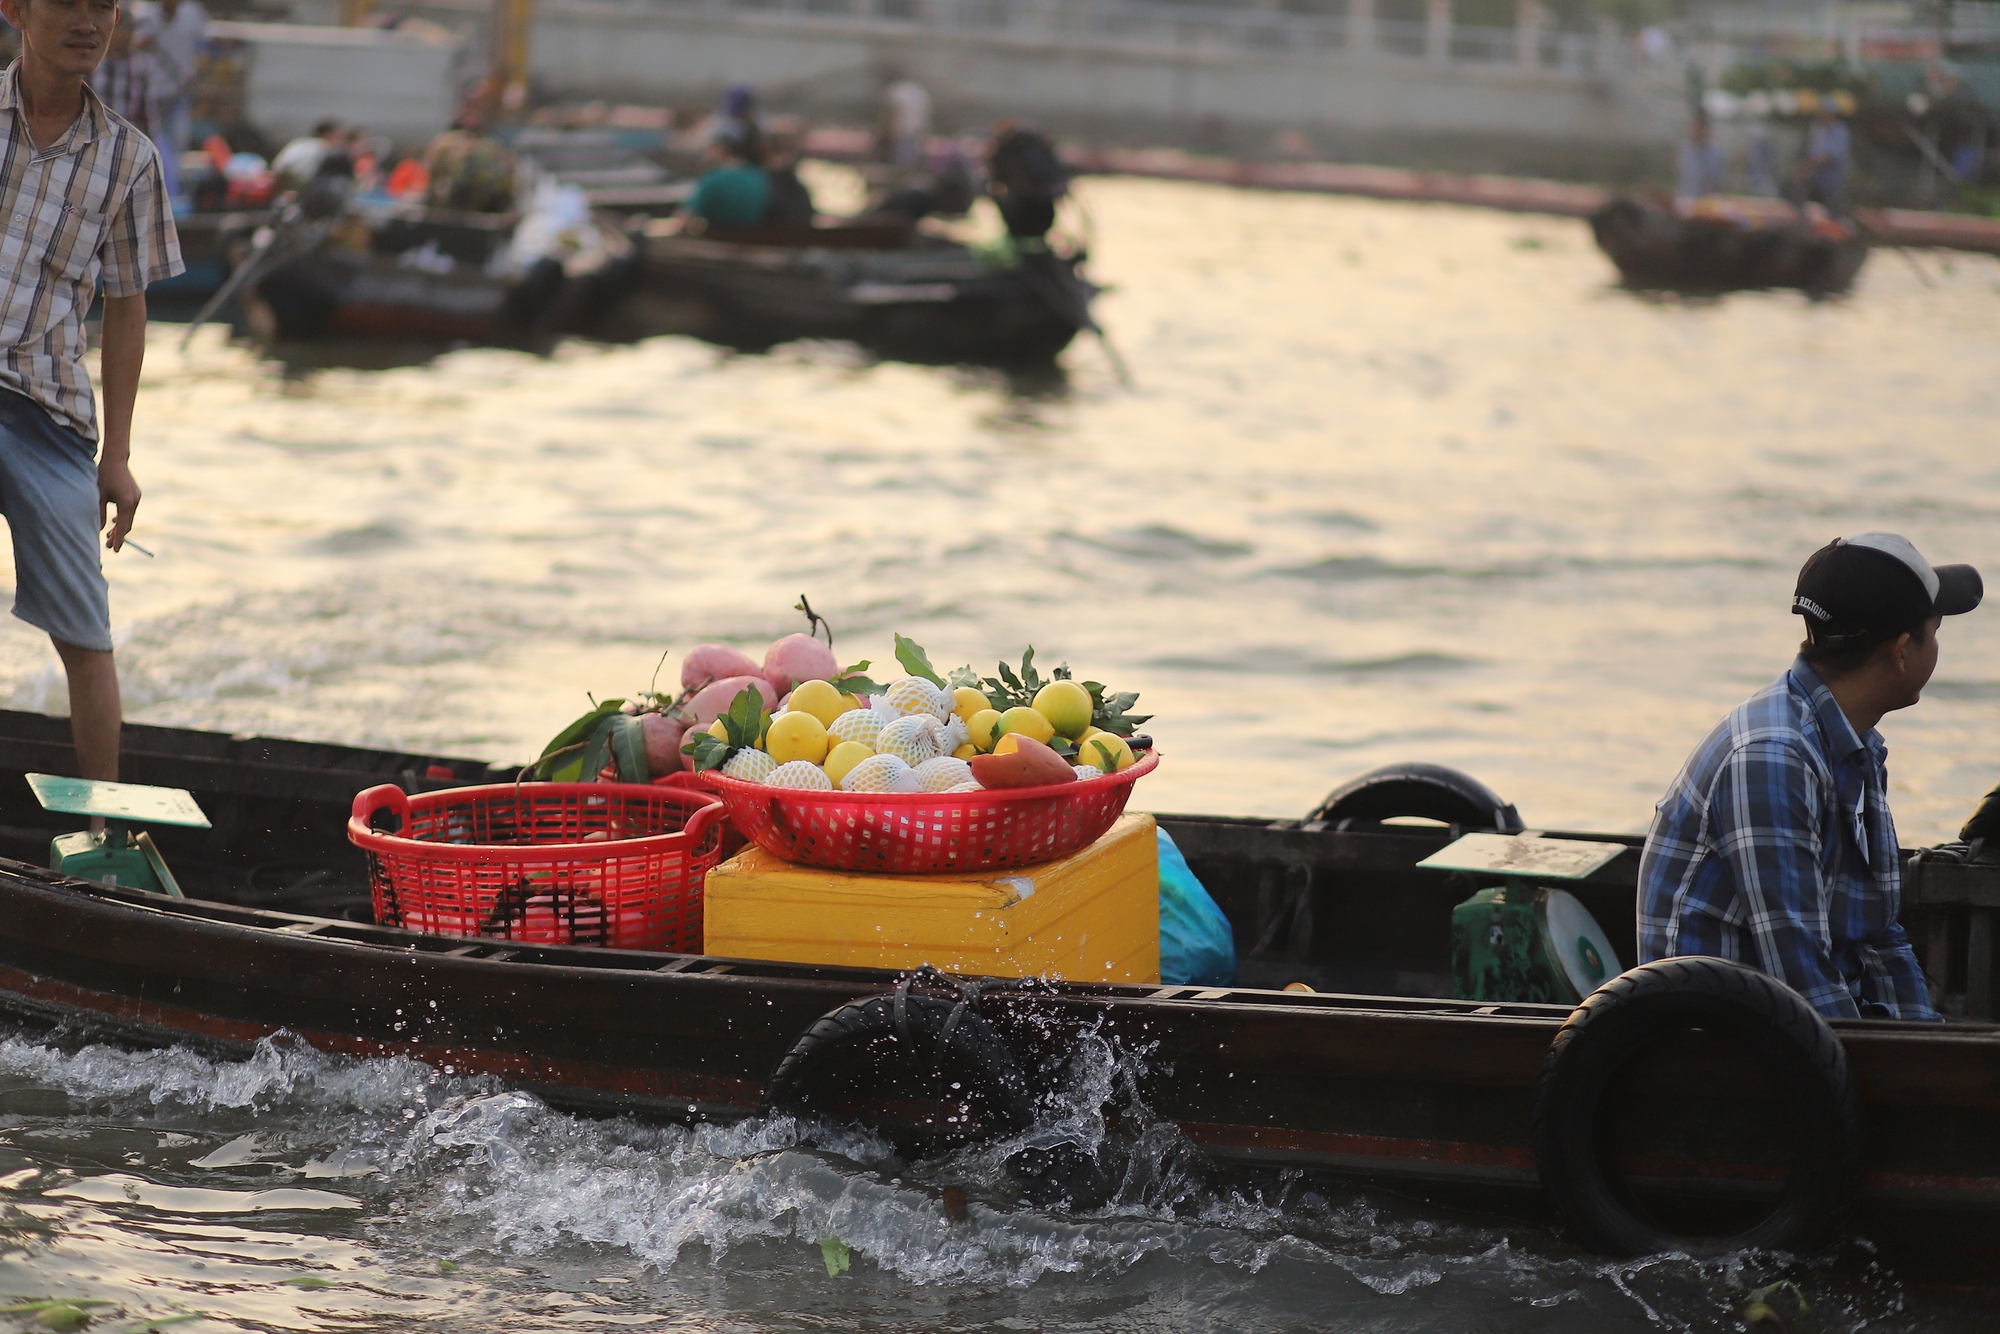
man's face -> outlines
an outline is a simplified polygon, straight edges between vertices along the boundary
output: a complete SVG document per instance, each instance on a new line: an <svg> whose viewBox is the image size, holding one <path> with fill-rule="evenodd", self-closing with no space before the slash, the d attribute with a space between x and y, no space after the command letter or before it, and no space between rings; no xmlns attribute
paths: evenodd
<svg viewBox="0 0 2000 1334"><path fill-rule="evenodd" d="M1918 702L1922 691L1934 673L1940 657L1939 634L1942 618L1932 617L1928 624L1928 630L1921 642L1911 636L1905 639L1902 654L1903 682L1907 687L1907 699L1894 707L1907 707Z"/></svg>
<svg viewBox="0 0 2000 1334"><path fill-rule="evenodd" d="M0 0L0 11L21 32L24 52L34 63L72 77L87 77L97 68L105 53L119 17L119 5L113 0Z"/></svg>

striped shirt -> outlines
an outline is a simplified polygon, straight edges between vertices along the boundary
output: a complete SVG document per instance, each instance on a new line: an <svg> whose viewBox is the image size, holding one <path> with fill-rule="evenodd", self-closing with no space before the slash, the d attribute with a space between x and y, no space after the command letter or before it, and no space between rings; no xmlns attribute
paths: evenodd
<svg viewBox="0 0 2000 1334"><path fill-rule="evenodd" d="M1684 955L1718 956L1748 963L1783 980L1826 1016L1853 1017L1865 1013L1911 1019L1936 1019L1925 980L1899 922L1902 877L1898 840L1886 799L1886 747L1876 730L1858 737L1831 692L1802 658L1785 675L1731 712L1692 755L1657 807L1638 873L1641 961Z"/></svg>
<svg viewBox="0 0 2000 1334"><path fill-rule="evenodd" d="M34 147L18 97L18 62L0 73L0 387L21 393L91 440L96 438L94 397L83 359L87 344L83 322L100 279L107 297L128 297L184 269L157 153L147 136L114 113L86 86L83 111L63 138L43 150Z"/></svg>

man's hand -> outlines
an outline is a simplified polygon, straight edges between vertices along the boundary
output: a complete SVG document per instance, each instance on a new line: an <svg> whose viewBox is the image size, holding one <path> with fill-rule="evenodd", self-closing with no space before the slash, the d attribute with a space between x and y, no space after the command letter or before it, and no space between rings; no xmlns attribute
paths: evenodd
<svg viewBox="0 0 2000 1334"><path fill-rule="evenodd" d="M108 511L116 511L106 538L106 546L112 551L119 552L133 525L142 493L125 460L105 458L98 465L98 486L100 497L100 530L105 526Z"/></svg>

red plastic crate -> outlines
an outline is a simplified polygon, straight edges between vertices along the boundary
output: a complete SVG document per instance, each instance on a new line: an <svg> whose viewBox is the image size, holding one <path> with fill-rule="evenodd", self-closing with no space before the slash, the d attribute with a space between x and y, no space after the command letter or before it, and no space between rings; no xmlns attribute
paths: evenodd
<svg viewBox="0 0 2000 1334"><path fill-rule="evenodd" d="M720 794L733 827L776 857L795 863L842 870L903 874L997 870L1051 861L1082 849L1101 837L1122 814L1135 782L1158 766L1157 752L1148 752L1134 765L1114 775L1041 787L944 794L856 793L775 788L726 777L715 771L668 777L669 790L683 790L700 783Z"/></svg>
<svg viewBox="0 0 2000 1334"><path fill-rule="evenodd" d="M691 789L612 783L525 783L448 789L411 797L393 785L377 786L356 796L349 825L349 839L367 854L377 922L431 934L552 944L699 953L702 941L702 886L706 874L720 858L724 806L711 795ZM397 816L397 833L378 831L370 826L382 811ZM621 837L587 842L587 834L620 831Z"/></svg>

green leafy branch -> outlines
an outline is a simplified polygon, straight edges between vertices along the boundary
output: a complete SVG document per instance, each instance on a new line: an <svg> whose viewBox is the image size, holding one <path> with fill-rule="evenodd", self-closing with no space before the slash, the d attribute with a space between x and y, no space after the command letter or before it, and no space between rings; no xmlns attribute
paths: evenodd
<svg viewBox="0 0 2000 1334"><path fill-rule="evenodd" d="M1081 683L1089 693L1093 702L1092 725L1104 731L1124 737L1132 735L1136 727L1149 721L1154 715L1136 715L1129 712L1139 697L1138 692L1119 692L1107 695L1105 687L1099 682L1088 681Z"/></svg>
<svg viewBox="0 0 2000 1334"><path fill-rule="evenodd" d="M726 737L718 738L708 731L699 732L683 745L683 752L692 755L696 772L722 767L738 752L755 746L768 730L770 718L761 693L753 687L746 687L732 702L729 710L720 717Z"/></svg>
<svg viewBox="0 0 2000 1334"><path fill-rule="evenodd" d="M864 674L871 666L871 660L862 660L855 664L840 670L831 682L841 693L853 696L870 696L883 693L886 688Z"/></svg>
<svg viewBox="0 0 2000 1334"><path fill-rule="evenodd" d="M597 704L592 710L572 722L551 740L532 768L536 778L546 781L571 782L591 782L608 766L615 764L619 782L644 783L650 780L642 729L638 716L623 712L624 699L612 699Z"/></svg>

